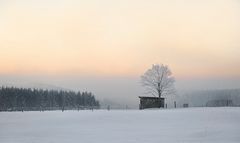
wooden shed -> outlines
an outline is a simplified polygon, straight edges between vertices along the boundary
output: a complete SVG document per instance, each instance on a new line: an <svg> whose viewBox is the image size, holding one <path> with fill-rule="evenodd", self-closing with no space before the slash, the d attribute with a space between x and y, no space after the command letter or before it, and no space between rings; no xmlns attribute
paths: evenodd
<svg viewBox="0 0 240 143"><path fill-rule="evenodd" d="M147 97L139 96L140 100L139 109L154 108L164 108L164 98L154 97Z"/></svg>

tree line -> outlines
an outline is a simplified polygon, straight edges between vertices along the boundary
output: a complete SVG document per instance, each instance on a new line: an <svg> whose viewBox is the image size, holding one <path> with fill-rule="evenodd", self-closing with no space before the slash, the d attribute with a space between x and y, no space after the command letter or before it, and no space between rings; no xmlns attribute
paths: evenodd
<svg viewBox="0 0 240 143"><path fill-rule="evenodd" d="M178 106L184 105L182 104L187 103L190 105L188 106L197 107L203 107L208 106L212 107L225 106L240 106L240 89L219 89L217 90L204 90L186 91L179 94L181 95L172 100L178 101Z"/></svg>
<svg viewBox="0 0 240 143"><path fill-rule="evenodd" d="M72 91L56 90L50 90L25 88L7 87L0 87L0 111L34 111L55 110L71 110L92 109L96 109L100 108L100 106L99 101L95 99L94 95L90 92L76 92Z"/></svg>

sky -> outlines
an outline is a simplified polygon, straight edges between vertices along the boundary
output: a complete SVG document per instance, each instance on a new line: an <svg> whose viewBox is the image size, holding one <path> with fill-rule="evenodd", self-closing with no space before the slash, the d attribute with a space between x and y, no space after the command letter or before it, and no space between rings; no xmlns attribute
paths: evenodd
<svg viewBox="0 0 240 143"><path fill-rule="evenodd" d="M193 88L197 89L216 88L240 88L240 2L236 0L126 0L117 1L113 0L26 0L16 1L0 0L0 84L10 84L12 83L21 85L33 83L38 84L47 84L66 88L84 90L91 90L104 97L131 97L132 101L140 94L142 94L139 84L139 78L152 64L161 63L168 65L172 71L176 81L176 85L178 89L189 89Z"/></svg>

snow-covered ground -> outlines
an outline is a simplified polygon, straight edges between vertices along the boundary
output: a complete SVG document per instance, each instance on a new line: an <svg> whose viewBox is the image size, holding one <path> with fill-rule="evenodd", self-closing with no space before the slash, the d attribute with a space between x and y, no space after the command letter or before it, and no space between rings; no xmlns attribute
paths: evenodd
<svg viewBox="0 0 240 143"><path fill-rule="evenodd" d="M0 112L0 143L188 143L192 142L197 143L199 142L220 143L240 142L240 108L231 108L224 107L222 108L199 108L177 109L155 110L113 110L109 111L103 110L93 111L67 111L62 113L61 111L35 112Z"/></svg>

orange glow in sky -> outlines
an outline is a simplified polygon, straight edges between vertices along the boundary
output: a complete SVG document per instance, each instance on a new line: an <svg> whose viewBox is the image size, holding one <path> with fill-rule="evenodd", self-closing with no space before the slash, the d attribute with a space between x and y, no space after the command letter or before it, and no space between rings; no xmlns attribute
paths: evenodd
<svg viewBox="0 0 240 143"><path fill-rule="evenodd" d="M240 77L240 2L236 0L231 1L227 0L210 1L204 0L174 0L170 1L166 0L152 0L148 1L140 0L125 0L121 1L105 0L101 1L97 0L85 1L87 0L56 0L44 1L40 0L32 1L27 0L21 1L6 1L0 2L0 74L52 74L56 75L69 74L85 75L138 76L153 64L158 63L163 63L169 65L176 77L183 78L216 76L217 77Z"/></svg>

